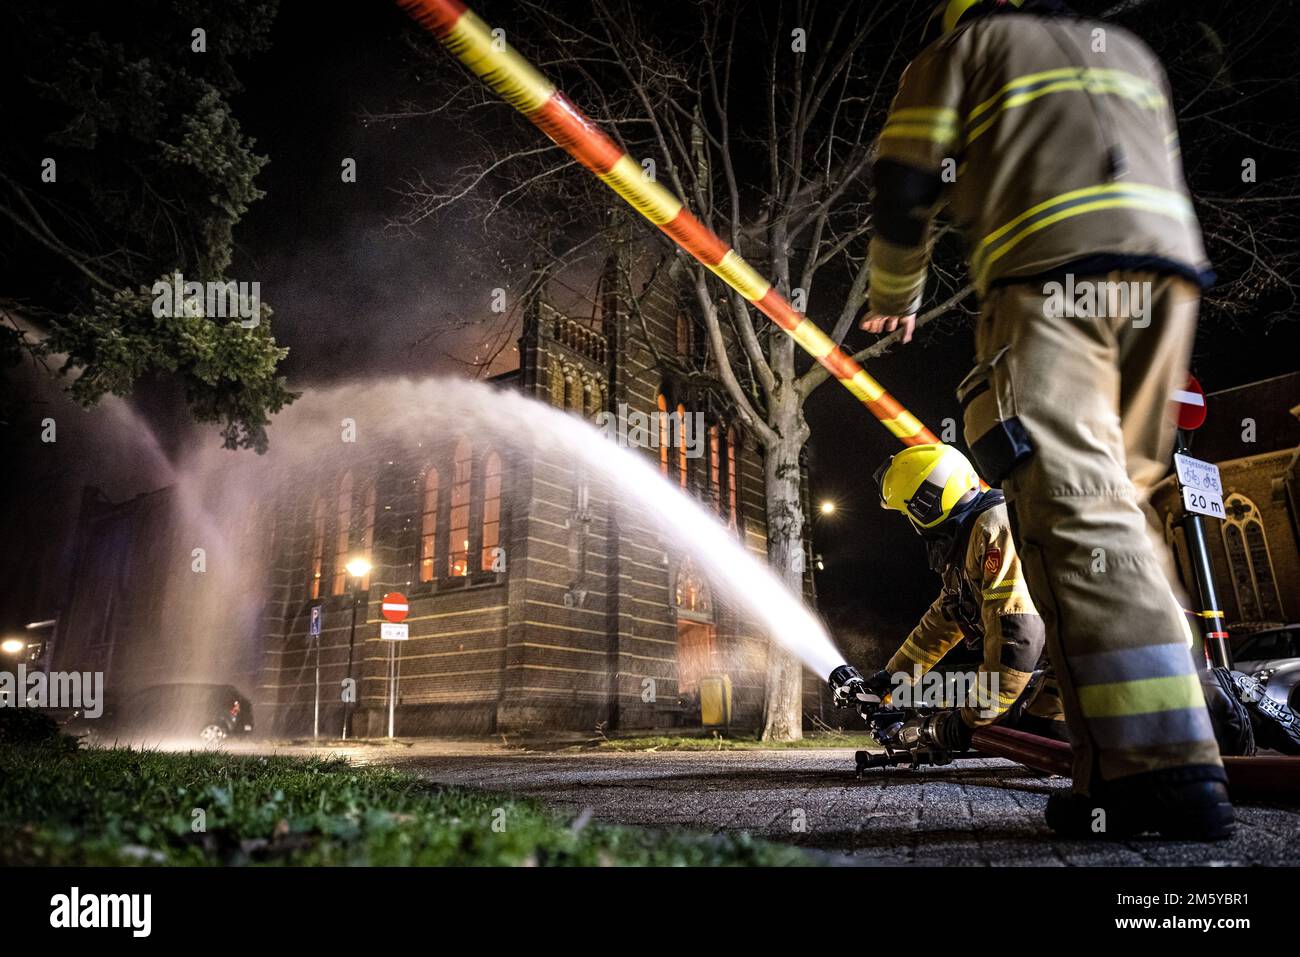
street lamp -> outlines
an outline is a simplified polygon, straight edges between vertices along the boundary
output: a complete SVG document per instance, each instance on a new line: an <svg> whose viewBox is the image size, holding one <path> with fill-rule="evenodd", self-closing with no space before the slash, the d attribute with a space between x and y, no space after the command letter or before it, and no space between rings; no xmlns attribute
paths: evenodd
<svg viewBox="0 0 1300 957"><path fill-rule="evenodd" d="M360 599L360 580L369 574L372 568L371 564L364 556L355 556L346 563L345 570L353 580L351 622L350 628L347 673L349 697L345 702L345 710L342 734L342 739L347 740L350 728L352 707L356 694L352 679L357 611Z"/></svg>
<svg viewBox="0 0 1300 957"><path fill-rule="evenodd" d="M26 650L27 644L25 640L17 638L8 638L0 642L0 651L7 655L17 656Z"/></svg>
<svg viewBox="0 0 1300 957"><path fill-rule="evenodd" d="M820 511L823 515L829 515L835 512L836 506L834 502L829 500L826 500L821 502L819 507Z"/></svg>

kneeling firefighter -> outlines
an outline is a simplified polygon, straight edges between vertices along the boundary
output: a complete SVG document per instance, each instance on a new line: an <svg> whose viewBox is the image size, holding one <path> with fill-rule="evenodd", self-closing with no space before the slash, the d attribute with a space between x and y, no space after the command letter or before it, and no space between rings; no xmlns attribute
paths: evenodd
<svg viewBox="0 0 1300 957"><path fill-rule="evenodd" d="M1053 676L1040 673L1032 688L1030 682L1044 649L1045 631L1022 577L1002 492L984 489L970 462L955 448L942 444L915 445L890 458L876 473L882 507L903 512L926 543L930 568L942 577L943 589L884 669L865 681L867 692L880 698L913 688L958 642L983 643L983 659L973 684L975 701L908 721L893 731L898 745L917 750L965 751L974 728L1002 721L1039 734L1065 740L1064 714Z"/></svg>

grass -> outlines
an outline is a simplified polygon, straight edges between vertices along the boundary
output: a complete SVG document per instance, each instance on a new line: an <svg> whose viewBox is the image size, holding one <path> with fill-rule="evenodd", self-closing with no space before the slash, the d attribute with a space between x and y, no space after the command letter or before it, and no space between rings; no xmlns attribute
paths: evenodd
<svg viewBox="0 0 1300 957"><path fill-rule="evenodd" d="M753 735L721 735L715 732L709 735L690 734L636 736L603 738L596 745L603 750L632 751L703 751L825 748L850 748L868 750L879 750L879 744L866 732L849 734L814 732L795 742L763 742Z"/></svg>
<svg viewBox="0 0 1300 957"><path fill-rule="evenodd" d="M786 865L810 863L801 851L737 833L718 835L658 831L569 820L534 803L460 789L436 787L410 774L384 768L351 766L343 759L243 756L214 752L174 753L125 749L71 750L59 743L0 745L0 865L222 864L381 865Z"/></svg>

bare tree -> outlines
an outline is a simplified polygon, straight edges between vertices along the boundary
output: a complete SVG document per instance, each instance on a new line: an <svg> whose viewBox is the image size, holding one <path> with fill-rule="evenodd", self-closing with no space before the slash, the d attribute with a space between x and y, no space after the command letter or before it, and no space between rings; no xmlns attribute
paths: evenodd
<svg viewBox="0 0 1300 957"><path fill-rule="evenodd" d="M790 2L675 5L670 15L622 0L593 0L582 17L533 0L517 0L511 7L507 37L624 147L834 339L842 344L866 302L871 211L868 177L873 145L906 62L919 48L920 27L934 4L927 0L907 4ZM404 227L455 209L549 257L572 258L607 227L605 188L525 124L501 118L506 108L477 82L452 68L442 52L420 38L416 46L436 60L434 105L407 103L382 118L438 116L456 125L468 162L449 175L411 180L405 192ZM802 588L806 520L800 500L800 457L809 436L804 403L830 377L745 300L680 250L676 267L688 289L709 346L709 369L764 452L769 559L793 590ZM1289 278L1271 273L1266 254L1283 236L1251 225L1250 196L1208 197L1205 204L1213 218L1212 241L1239 249L1245 264L1234 270L1234 282L1288 288ZM769 651L764 738L786 740L801 737L799 664L774 646ZM937 231L930 302L918 324L974 306L961 255L949 225ZM1177 77L1189 108L1214 110L1203 98L1183 92L1221 82L1200 73ZM894 334L856 352L859 362L878 356L898 339ZM1156 3L1131 5L1154 29L1162 29ZM1224 298L1244 301L1239 287ZM647 242L663 241L647 228Z"/></svg>

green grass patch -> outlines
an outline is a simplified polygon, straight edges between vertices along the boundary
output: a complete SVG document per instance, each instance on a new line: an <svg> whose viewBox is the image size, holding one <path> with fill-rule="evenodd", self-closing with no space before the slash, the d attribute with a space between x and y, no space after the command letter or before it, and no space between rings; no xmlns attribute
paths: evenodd
<svg viewBox="0 0 1300 957"><path fill-rule="evenodd" d="M602 750L631 751L703 751L846 748L868 750L879 750L879 746L868 733L845 734L817 732L793 742L763 742L754 735L734 735L687 733L668 735L652 735L602 738L593 743Z"/></svg>
<svg viewBox="0 0 1300 957"><path fill-rule="evenodd" d="M69 750L55 745L0 745L0 864L99 865L133 864L460 865L790 865L811 863L803 851L737 833L714 835L573 822L530 801L435 785L394 769L352 766L342 759L249 756L212 752L173 753L124 749Z"/></svg>

